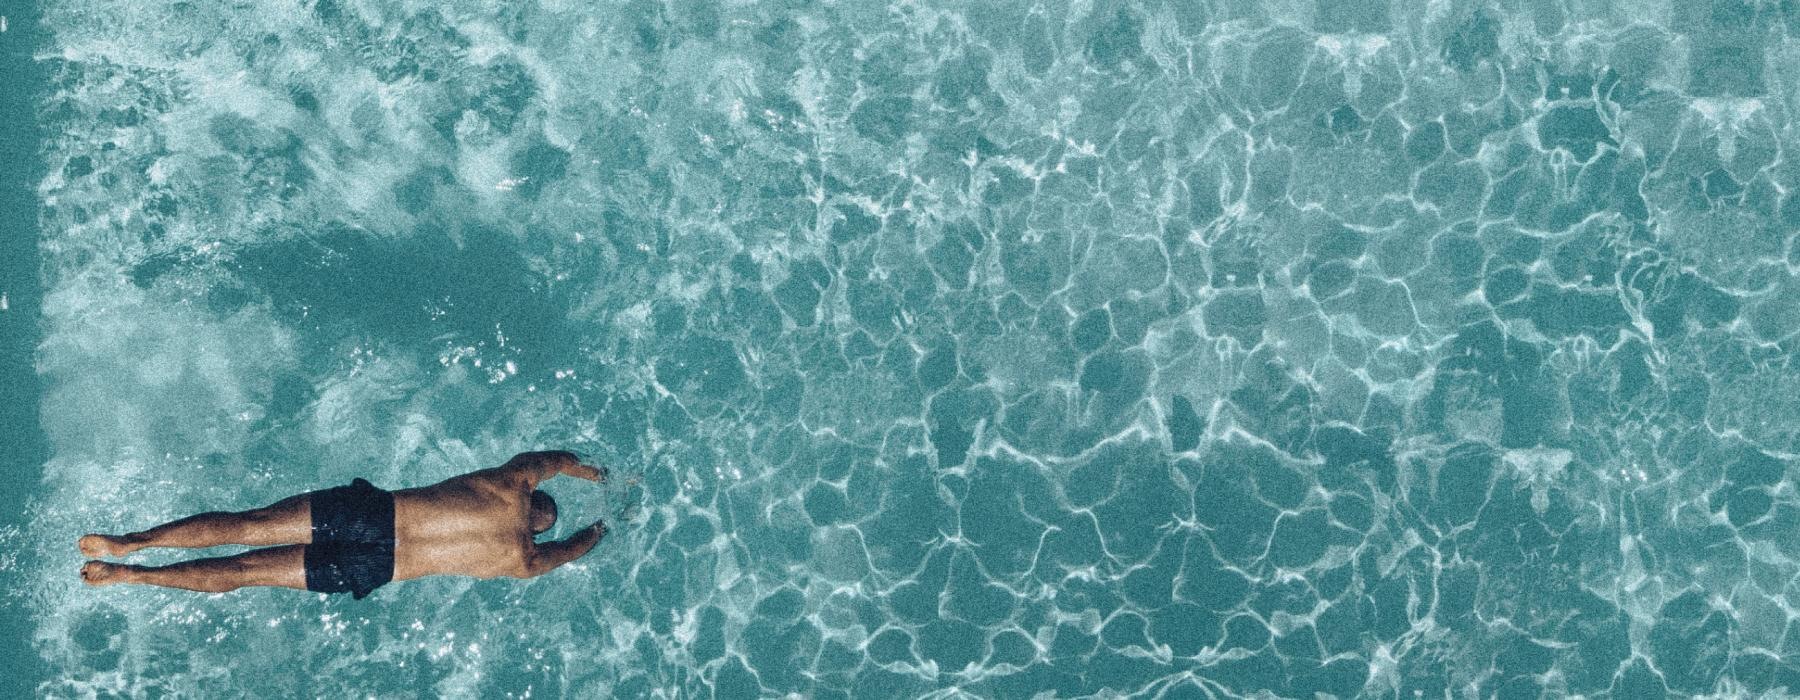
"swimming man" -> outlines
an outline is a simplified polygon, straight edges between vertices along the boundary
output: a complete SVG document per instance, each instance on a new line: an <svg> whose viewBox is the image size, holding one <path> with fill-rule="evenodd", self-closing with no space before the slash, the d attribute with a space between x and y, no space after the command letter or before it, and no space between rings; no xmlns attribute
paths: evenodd
<svg viewBox="0 0 1800 700"><path fill-rule="evenodd" d="M501 466L459 476L428 486L388 492L358 477L353 484L296 495L255 511L203 513L123 536L87 534L77 544L88 557L123 556L148 547L202 548L230 544L265 547L233 556L192 560L156 568L88 560L80 572L87 585L135 583L206 592L224 592L247 586L274 586L328 593L350 592L358 600L385 583L431 575L533 578L586 554L607 532L600 520L561 541L537 543L534 536L551 528L557 517L556 501L536 486L559 473L600 482L607 472L585 464L572 452L547 451L520 453Z"/></svg>

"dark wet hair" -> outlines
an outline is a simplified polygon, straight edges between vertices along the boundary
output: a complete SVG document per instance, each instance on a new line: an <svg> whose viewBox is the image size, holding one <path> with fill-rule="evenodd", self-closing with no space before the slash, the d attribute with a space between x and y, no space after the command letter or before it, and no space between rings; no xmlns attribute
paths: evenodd
<svg viewBox="0 0 1800 700"><path fill-rule="evenodd" d="M534 490L530 496L530 510L534 517L537 512L546 511L550 514L550 522L541 529L537 528L532 529L533 534L539 534L548 530L553 526L558 514L558 507L554 499L547 493L541 490Z"/></svg>

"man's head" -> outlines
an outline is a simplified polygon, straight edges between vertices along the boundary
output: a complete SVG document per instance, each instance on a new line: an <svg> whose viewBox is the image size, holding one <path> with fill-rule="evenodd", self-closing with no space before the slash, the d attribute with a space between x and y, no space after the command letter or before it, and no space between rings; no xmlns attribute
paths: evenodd
<svg viewBox="0 0 1800 700"><path fill-rule="evenodd" d="M530 496L529 526L533 534L540 534L550 529L556 521L558 514L558 508L554 499L548 494L541 490L534 490Z"/></svg>

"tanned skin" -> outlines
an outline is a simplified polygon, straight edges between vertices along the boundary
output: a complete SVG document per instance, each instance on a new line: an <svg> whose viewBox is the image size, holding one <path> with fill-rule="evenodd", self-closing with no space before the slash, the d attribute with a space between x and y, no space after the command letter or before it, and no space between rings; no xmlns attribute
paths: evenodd
<svg viewBox="0 0 1800 700"><path fill-rule="evenodd" d="M395 491L395 554L393 582L433 575L534 578L586 554L606 534L605 524L599 520L562 541L537 543L533 531L547 531L556 518L555 512L533 510L530 496L540 482L561 474L601 482L607 472L582 463L578 456L566 451L523 452L498 467L477 471L427 486ZM253 511L204 513L125 535L89 534L79 539L78 548L88 557L119 557L150 547L202 548L230 544L265 547L233 556L194 560L158 567L87 561L80 574L88 586L133 583L219 593L247 586L275 586L305 590L303 547L311 541L310 494L300 494Z"/></svg>

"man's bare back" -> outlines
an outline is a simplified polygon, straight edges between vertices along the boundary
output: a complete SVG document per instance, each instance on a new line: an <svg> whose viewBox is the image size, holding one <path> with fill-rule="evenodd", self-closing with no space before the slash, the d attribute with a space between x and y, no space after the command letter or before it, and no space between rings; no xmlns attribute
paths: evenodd
<svg viewBox="0 0 1800 700"><path fill-rule="evenodd" d="M571 453L550 452L522 454L500 467L466 474L428 486L395 491L396 552L395 580L405 580L427 575L453 574L489 578L505 576L524 578L539 575L587 552L604 532L604 523L598 521L575 537L594 531L591 540L577 551L561 542L536 545L531 527L531 494L543 480L561 473L598 482L605 476L598 468L581 464Z"/></svg>
<svg viewBox="0 0 1800 700"><path fill-rule="evenodd" d="M571 452L554 451L521 453L499 467L470 473L422 487L385 492L360 479L350 486L299 494L264 508L238 513L204 513L136 533L119 536L89 534L77 543L89 557L122 556L147 547L205 547L236 543L266 547L231 557L195 560L162 567L147 567L90 561L80 571L87 584L137 583L217 593L255 585L287 587L324 592L354 592L359 599L384 583L435 575L461 575L481 578L538 576L587 553L606 532L601 520L558 542L536 543L535 535L549 529L557 517L555 502L535 487L559 473L600 482L606 472L584 464Z"/></svg>

